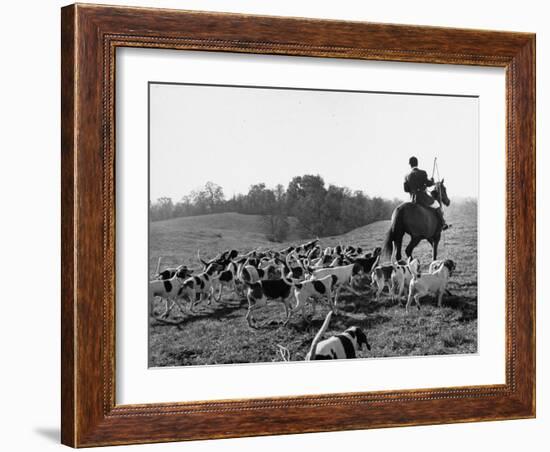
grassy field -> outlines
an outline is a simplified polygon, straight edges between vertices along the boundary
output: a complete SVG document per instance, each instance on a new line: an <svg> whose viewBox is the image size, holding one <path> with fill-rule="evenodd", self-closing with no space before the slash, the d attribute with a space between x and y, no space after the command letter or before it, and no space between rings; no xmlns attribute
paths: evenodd
<svg viewBox="0 0 550 452"><path fill-rule="evenodd" d="M475 217L449 212L446 220L454 226L445 233L440 246L439 258L451 257L458 265L448 286L452 295L445 295L442 308L437 308L434 299L424 297L421 311L412 308L406 316L403 302L393 302L386 296L376 303L371 293L359 296L343 293L340 299L341 313L333 316L325 337L338 333L353 325L360 326L366 331L372 350L360 352L359 357L380 357L474 353L477 349L477 222ZM198 305L194 314L185 313L179 325L166 325L150 319L150 366L171 366L281 361L277 345L288 348L292 360L303 360L315 335L328 311L328 305L318 305L316 316L310 324L303 321L301 315L296 314L285 328L274 323L259 329L249 329L245 319L247 301L227 292L219 303ZM160 255L167 261L184 263L197 268L196 251L198 247L204 257L211 257L226 249L235 248L243 251L259 247L282 248L288 244L272 244L264 238L260 217L230 213L183 218L151 223L149 273L154 273ZM351 244L369 249L381 245L390 221L381 221L352 231L341 236L321 238L321 245ZM280 320L284 317L281 303L274 302L258 312L257 320ZM431 260L431 247L424 241L414 252L425 271Z"/></svg>

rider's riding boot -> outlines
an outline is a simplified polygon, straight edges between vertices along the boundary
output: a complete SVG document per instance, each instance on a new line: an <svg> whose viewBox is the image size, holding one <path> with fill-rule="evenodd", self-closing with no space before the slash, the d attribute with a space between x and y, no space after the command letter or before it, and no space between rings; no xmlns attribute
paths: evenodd
<svg viewBox="0 0 550 452"><path fill-rule="evenodd" d="M438 212L439 218L441 222L443 231L446 230L451 226L447 224L443 216L443 213L441 208L437 208L436 211Z"/></svg>

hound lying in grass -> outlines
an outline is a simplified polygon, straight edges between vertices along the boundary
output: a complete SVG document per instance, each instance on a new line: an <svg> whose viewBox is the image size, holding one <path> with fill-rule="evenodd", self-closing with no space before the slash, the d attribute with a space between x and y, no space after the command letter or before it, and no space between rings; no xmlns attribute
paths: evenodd
<svg viewBox="0 0 550 452"><path fill-rule="evenodd" d="M366 335L361 328L353 326L347 329L342 333L336 335L322 341L320 339L328 327L332 314L332 310L327 315L321 328L313 340L309 351L305 359L306 361L313 360L346 359L352 359L357 357L357 352L361 349L364 344L370 352L371 347L367 339Z"/></svg>
<svg viewBox="0 0 550 452"><path fill-rule="evenodd" d="M444 293L449 279L456 267L455 262L447 258L440 267L432 273L425 273L418 275L416 268L411 268L413 271L413 277L410 283L409 292L406 308L407 313L413 298L419 310L420 308L419 299L426 295L432 295L437 297L438 301L438 307L441 307Z"/></svg>

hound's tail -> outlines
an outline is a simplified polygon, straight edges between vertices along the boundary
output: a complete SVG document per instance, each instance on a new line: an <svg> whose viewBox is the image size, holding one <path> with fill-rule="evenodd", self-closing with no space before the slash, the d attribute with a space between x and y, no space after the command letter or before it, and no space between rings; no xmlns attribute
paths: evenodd
<svg viewBox="0 0 550 452"><path fill-rule="evenodd" d="M285 257L285 261L286 265L289 269L291 268L290 265L290 258L293 253L293 251L289 252Z"/></svg>
<svg viewBox="0 0 550 452"><path fill-rule="evenodd" d="M285 274L285 269L284 265L281 264L279 267L279 270L281 274L281 278L284 282L290 286L294 286L301 281L296 280L293 278L291 276L289 280Z"/></svg>
<svg viewBox="0 0 550 452"><path fill-rule="evenodd" d="M419 266L420 264L418 260L416 259L411 260L409 257L407 265L412 276L412 278L415 282L420 277Z"/></svg>
<svg viewBox="0 0 550 452"><path fill-rule="evenodd" d="M316 335L313 340L309 351L306 357L306 361L315 360L317 346L326 330L330 322L332 314L331 310L327 315L319 331Z"/></svg>
<svg viewBox="0 0 550 452"><path fill-rule="evenodd" d="M207 266L208 264L209 263L205 261L201 258L200 253L200 249L197 249L197 257L199 261L203 266Z"/></svg>

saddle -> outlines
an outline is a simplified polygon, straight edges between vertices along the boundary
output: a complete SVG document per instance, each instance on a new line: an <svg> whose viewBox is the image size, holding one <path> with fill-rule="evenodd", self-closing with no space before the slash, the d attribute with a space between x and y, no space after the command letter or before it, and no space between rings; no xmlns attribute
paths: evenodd
<svg viewBox="0 0 550 452"><path fill-rule="evenodd" d="M434 204L435 200L432 196L425 191L418 191L418 192L411 194L411 199L412 203L423 206L424 207L433 208L432 205Z"/></svg>

